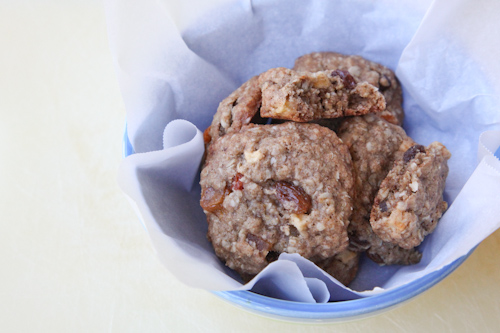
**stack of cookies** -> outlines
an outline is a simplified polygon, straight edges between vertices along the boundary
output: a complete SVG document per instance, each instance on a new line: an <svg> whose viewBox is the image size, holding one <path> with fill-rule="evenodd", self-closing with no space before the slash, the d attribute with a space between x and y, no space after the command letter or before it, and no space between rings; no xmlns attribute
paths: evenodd
<svg viewBox="0 0 500 333"><path fill-rule="evenodd" d="M357 56L351 56L330 52L308 54L297 59L293 69L274 68L250 79L220 103L211 125L205 132L206 156L201 174L201 205L207 217L209 238L218 257L248 281L284 252L297 253L310 260L347 286L357 274L359 257L362 252L381 265L406 265L418 263L422 254L416 249L426 236L434 230L439 219L448 206L442 197L451 153L437 141L425 148L407 136L402 126L404 116L401 87L393 72L385 67Z"/></svg>

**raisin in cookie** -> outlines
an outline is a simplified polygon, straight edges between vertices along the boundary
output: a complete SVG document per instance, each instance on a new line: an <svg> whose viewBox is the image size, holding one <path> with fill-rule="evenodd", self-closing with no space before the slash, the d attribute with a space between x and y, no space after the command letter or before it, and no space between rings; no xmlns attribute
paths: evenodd
<svg viewBox="0 0 500 333"><path fill-rule="evenodd" d="M333 52L315 52L299 57L296 61L293 69L299 71L314 72L338 69L348 71L357 81L361 82L365 81L378 88L380 92L384 95L386 102L386 109L379 113L379 116L392 123L398 125L402 125L404 117L404 112L402 106L402 94L401 87L393 71L384 66L355 55L345 55Z"/></svg>
<svg viewBox="0 0 500 333"><path fill-rule="evenodd" d="M443 199L443 193L448 172L447 160L452 156L441 143L435 142L426 147L418 145L411 146L396 163L381 184L372 209L370 222L373 230L382 240L396 244L404 248L409 249L417 246L423 241L424 237L432 232L435 228L439 219L447 208L447 204Z"/></svg>
<svg viewBox="0 0 500 333"><path fill-rule="evenodd" d="M206 143L213 141L227 133L236 132L240 130L242 126L251 123L265 123L265 120L261 119L259 112L261 104L261 92L258 80L258 76L254 76L243 84L220 103L214 116L210 127L204 132L204 138Z"/></svg>
<svg viewBox="0 0 500 333"><path fill-rule="evenodd" d="M375 115L365 115L367 116L346 118L339 130L339 136L349 148L352 157L355 177L355 192L354 209L349 228L350 248L359 251L367 251L368 257L380 264L414 264L420 260L420 253L413 249L403 249L393 244L384 242L374 233L370 224L370 214L375 197L379 189L380 184L387 175L392 167L394 160L415 143L409 138L401 127L394 125Z"/></svg>
<svg viewBox="0 0 500 333"><path fill-rule="evenodd" d="M346 249L348 242L347 229L352 209L353 181L351 156L346 145L330 130L315 124L287 122L279 125L249 125L242 127L240 131L226 134L210 144L200 180L202 191L201 204L207 217L209 230L208 234L216 253L229 267L246 276L257 274L281 252L298 253L307 258L322 260L332 257Z"/></svg>
<svg viewBox="0 0 500 333"><path fill-rule="evenodd" d="M336 118L344 116L360 115L385 109L385 100L382 94L372 85L366 82L357 82L347 71L337 70L322 71L313 73L299 72L285 68L273 68L259 75L259 82L262 94L262 104L260 112L262 117L292 120L298 122L306 122L317 119L330 118Z"/></svg>

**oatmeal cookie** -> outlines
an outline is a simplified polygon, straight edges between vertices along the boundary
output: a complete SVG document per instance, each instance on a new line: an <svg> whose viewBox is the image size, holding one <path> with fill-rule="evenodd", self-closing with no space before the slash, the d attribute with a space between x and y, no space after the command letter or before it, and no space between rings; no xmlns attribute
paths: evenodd
<svg viewBox="0 0 500 333"><path fill-rule="evenodd" d="M349 227L350 248L359 251L367 251L368 257L380 264L414 264L420 260L420 255L415 249L403 249L393 244L384 242L374 233L370 224L370 214L374 200L380 185L389 172L395 159L406 151L410 147L414 145L414 141L406 135L405 131L400 127L392 124L375 115L366 115L361 117L354 117L346 118L339 130L339 136L349 148L352 157L355 177L355 196L353 213Z"/></svg>
<svg viewBox="0 0 500 333"><path fill-rule="evenodd" d="M239 131L242 126L251 123L264 123L267 121L260 117L259 111L261 104L261 92L258 80L258 76L254 76L243 84L220 103L214 116L210 127L205 131L204 136L205 142L208 143L228 133Z"/></svg>
<svg viewBox="0 0 500 333"><path fill-rule="evenodd" d="M300 73L286 68L273 68L259 75L259 82L262 94L262 104L260 113L262 117L292 120L298 122L306 122L317 119L328 118L336 118L344 116L360 115L385 109L385 100L382 94L372 85L366 82L357 82L347 71L339 70L331 70L312 73L304 72Z"/></svg>
<svg viewBox="0 0 500 333"><path fill-rule="evenodd" d="M304 258L327 259L345 250L348 244L347 228L352 209L353 181L351 156L346 145L329 129L313 124L287 122L279 125L246 125L238 132L229 133L215 141L209 146L205 165L201 173L200 183L202 188L201 205L207 217L209 231L208 235L218 256L231 268L245 276L256 274L283 252L301 254Z"/></svg>
<svg viewBox="0 0 500 333"><path fill-rule="evenodd" d="M293 70L300 71L313 72L338 69L348 71L357 81L361 82L365 81L378 88L380 92L384 95L386 102L386 109L380 112L379 116L392 123L398 125L403 125L404 113L402 106L402 94L401 87L393 71L379 64L365 59L360 56L354 55L345 55L333 52L315 52L299 57L296 61Z"/></svg>
<svg viewBox="0 0 500 333"><path fill-rule="evenodd" d="M443 193L448 172L447 160L451 157L450 152L441 143L435 142L426 147L419 145L415 145L409 148L396 162L391 170L381 184L372 209L370 222L374 232L384 241L394 243L404 248L409 249L417 246L423 241L424 237L432 232L435 228L439 219L447 208L447 204L443 199Z"/></svg>

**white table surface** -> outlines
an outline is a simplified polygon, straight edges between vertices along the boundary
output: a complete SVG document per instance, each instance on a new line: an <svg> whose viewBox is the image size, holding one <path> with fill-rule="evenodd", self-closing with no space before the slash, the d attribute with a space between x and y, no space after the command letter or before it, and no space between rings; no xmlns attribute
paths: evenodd
<svg viewBox="0 0 500 333"><path fill-rule="evenodd" d="M2 228L0 235L0 332L338 332L499 332L500 325L500 231L496 232L482 243L463 265L442 282L414 300L379 316L348 323L323 325L307 325L286 323L261 317L238 309L209 293L184 286L160 265L154 254L147 235L116 183L116 172L121 159L121 143L125 114L107 42L103 5L98 1L27 1L5 0L0 2L0 221Z"/></svg>

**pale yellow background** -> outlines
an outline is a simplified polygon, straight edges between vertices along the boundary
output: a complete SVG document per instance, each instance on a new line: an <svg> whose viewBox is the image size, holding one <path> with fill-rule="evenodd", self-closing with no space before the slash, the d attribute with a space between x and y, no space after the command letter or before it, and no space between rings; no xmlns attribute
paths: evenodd
<svg viewBox="0 0 500 333"><path fill-rule="evenodd" d="M103 5L98 1L30 1L2 0L0 4L0 224L0 332L338 332L494 332L500 330L500 235L498 231L481 244L465 263L444 281L421 296L396 309L376 317L350 323L316 326L284 323L260 317L235 308L207 292L188 288L176 280L161 266L154 255L146 233L116 184L116 171L121 159L121 138L126 115L115 76L107 40Z"/></svg>

